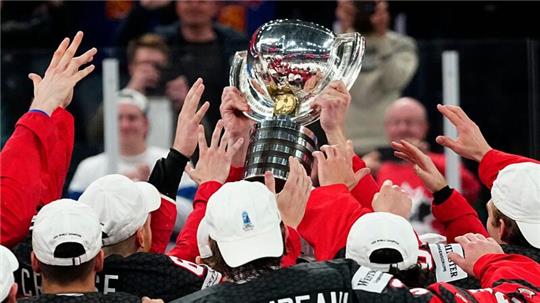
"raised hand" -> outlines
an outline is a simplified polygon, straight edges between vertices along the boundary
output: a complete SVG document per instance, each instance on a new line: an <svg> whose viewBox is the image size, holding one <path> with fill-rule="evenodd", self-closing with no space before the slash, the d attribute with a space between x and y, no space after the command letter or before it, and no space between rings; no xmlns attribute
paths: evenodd
<svg viewBox="0 0 540 303"><path fill-rule="evenodd" d="M412 201L407 193L397 185L393 185L392 181L386 179L381 187L380 191L373 196L372 206L373 210L377 212L386 212L398 215L408 220L410 216L410 213L412 205Z"/></svg>
<svg viewBox="0 0 540 303"><path fill-rule="evenodd" d="M198 109L201 97L204 91L203 79L199 78L190 89L187 94L184 101L184 105L179 113L175 137L173 148L181 153L188 158L191 157L197 146L198 138L198 132L202 118L203 118L209 107L209 102L206 102Z"/></svg>
<svg viewBox="0 0 540 303"><path fill-rule="evenodd" d="M400 142L392 142L392 146L396 151L394 152L395 156L411 163L413 166L415 172L420 178L428 189L433 193L438 191L447 186L446 180L436 167L431 158L424 153L416 146L402 139Z"/></svg>
<svg viewBox="0 0 540 303"><path fill-rule="evenodd" d="M352 145L349 140L344 147L340 145L338 146L330 146L326 145L321 147L321 151L314 152L313 155L317 162L318 175L320 187L321 186L336 184L345 184L350 189L354 188L361 179L371 171L368 168L362 169L354 173L352 166Z"/></svg>
<svg viewBox="0 0 540 303"><path fill-rule="evenodd" d="M320 123L327 137L329 143L333 145L338 144L345 144L346 139L345 132L345 120L347 111L351 101L351 97L343 81L339 80L334 80L317 96L311 106L315 109L320 111Z"/></svg>
<svg viewBox="0 0 540 303"><path fill-rule="evenodd" d="M479 258L487 254L504 254L502 247L492 238L486 238L480 234L467 233L465 235L456 237L455 241L463 247L464 257L462 257L455 253L449 253L448 256L452 261L470 275L475 276L473 268Z"/></svg>
<svg viewBox="0 0 540 303"><path fill-rule="evenodd" d="M446 147L451 149L462 157L480 162L485 154L492 149L485 139L479 128L465 113L459 106L447 105L442 105L438 104L437 109L456 127L458 134L456 141L446 136L439 136L436 138L436 142Z"/></svg>
<svg viewBox="0 0 540 303"><path fill-rule="evenodd" d="M299 225L304 215L307 202L308 201L312 186L311 180L299 160L293 157L289 157L289 173L288 178L281 192L277 196L277 202L280 212L282 220L286 225L295 228ZM275 193L275 180L271 172L265 172L265 183L269 190Z"/></svg>
<svg viewBox="0 0 540 303"><path fill-rule="evenodd" d="M242 113L249 111L249 106L246 99L237 88L233 86L229 86L224 88L221 101L220 112L224 125L225 129L233 140L243 138L246 143L233 159L232 165L238 167L243 166L247 151L250 132L254 124L254 122Z"/></svg>
<svg viewBox="0 0 540 303"><path fill-rule="evenodd" d="M81 66L92 61L94 56L97 52L97 48L92 48L78 57L74 57L81 43L83 36L83 32L79 31L75 36L71 44L69 38L65 38L60 44L54 54L43 78L35 73L31 73L27 76L33 81L34 89L34 99L31 105L30 109L36 109L41 110L50 115L56 108L61 107L65 108L69 105L72 99L74 86L93 71L96 66L90 65L83 69L79 70Z"/></svg>
<svg viewBox="0 0 540 303"><path fill-rule="evenodd" d="M223 129L223 124L222 120L219 120L214 130L211 141L210 147L207 146L206 140L204 132L204 127L200 124L198 131L199 159L195 168L193 168L189 162L186 168L186 172L198 185L209 181L215 181L224 184L228 176L233 156L241 147L244 141L242 138L232 141L228 133L226 132L221 136Z"/></svg>

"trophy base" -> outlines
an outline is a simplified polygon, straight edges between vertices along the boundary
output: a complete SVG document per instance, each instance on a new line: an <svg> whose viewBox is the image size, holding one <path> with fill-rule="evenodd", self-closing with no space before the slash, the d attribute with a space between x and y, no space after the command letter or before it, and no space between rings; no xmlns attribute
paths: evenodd
<svg viewBox="0 0 540 303"><path fill-rule="evenodd" d="M316 137L312 131L289 119L274 119L270 120L265 120L256 124L255 129L251 136L246 158L245 167L244 179L251 181L259 181L264 183L264 173L268 171L272 172L276 180L276 191L279 192L283 187L288 177L289 171L289 155L297 158L304 167L308 175L310 175L313 163L313 158L312 153L318 149Z"/></svg>

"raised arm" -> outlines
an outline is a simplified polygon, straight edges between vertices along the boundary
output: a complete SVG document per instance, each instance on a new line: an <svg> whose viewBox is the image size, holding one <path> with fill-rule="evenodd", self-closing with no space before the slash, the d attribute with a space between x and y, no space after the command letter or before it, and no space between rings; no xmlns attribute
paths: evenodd
<svg viewBox="0 0 540 303"><path fill-rule="evenodd" d="M427 189L433 193L434 198L432 204L432 210L434 217L444 225L445 232L448 242L453 242L455 237L471 232L481 234L487 236L487 232L479 218L476 212L459 192L449 187L444 177L436 167L431 158L414 145L402 139L400 142L392 142L392 146L395 150L396 156L411 163L415 172L423 182Z"/></svg>
<svg viewBox="0 0 540 303"><path fill-rule="evenodd" d="M204 128L200 125L198 130L199 160L195 168L188 164L186 171L194 181L200 185L195 197L193 205L193 210L187 219L185 224L181 232L176 239L176 245L168 254L185 260L194 261L199 254L197 243L197 230L200 222L204 216L206 209L206 205L211 195L226 181L234 154L238 152L244 142L242 138L232 141L227 131L222 137L223 123L220 119L216 125L212 137L210 146L207 146L204 134Z"/></svg>
<svg viewBox="0 0 540 303"><path fill-rule="evenodd" d="M206 102L198 109L200 101L204 88L203 80L199 78L193 85L186 96L184 105L179 113L175 137L172 148L166 158L159 159L156 163L149 178L149 183L153 184L162 194L162 202L160 208L152 213L152 217L151 226L153 234L153 238L151 252L164 253L172 233L177 215L177 208L175 203L177 192L181 179L185 167L193 153L197 145L197 134L201 121L209 107L209 102Z"/></svg>
<svg viewBox="0 0 540 303"><path fill-rule="evenodd" d="M97 51L94 47L78 57L74 57L83 37L83 33L78 31L71 44L69 38L65 38L57 48L43 77L33 73L28 76L34 83L34 98L29 111L18 121L14 132L0 154L0 161L2 165L0 176L0 244L7 246L12 246L22 239L28 231L31 219L36 212L36 207L43 203L47 203L60 197L65 177L70 160L73 146L73 120L70 114L64 110L72 100L74 86L81 80L93 71L94 66L90 65L84 69L78 70L83 65L91 62Z"/></svg>

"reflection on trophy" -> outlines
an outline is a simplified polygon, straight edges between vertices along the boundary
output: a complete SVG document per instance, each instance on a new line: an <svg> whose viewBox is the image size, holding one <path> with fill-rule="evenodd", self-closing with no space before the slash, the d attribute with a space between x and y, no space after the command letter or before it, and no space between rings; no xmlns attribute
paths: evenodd
<svg viewBox="0 0 540 303"><path fill-rule="evenodd" d="M310 175L313 162L312 153L318 149L317 137L305 126L319 119L319 113L310 107L317 95L333 80L341 79L350 90L360 71L364 48L364 40L359 33L350 33L337 35L325 28L316 24L297 20L276 20L263 25L253 34L248 51L236 52L230 73L230 84L236 86L246 97L251 110L245 114L258 123L251 135L245 166L245 179L263 181L265 171L271 171L276 178L276 189L280 190L288 175L288 157L293 156L299 159Z"/></svg>

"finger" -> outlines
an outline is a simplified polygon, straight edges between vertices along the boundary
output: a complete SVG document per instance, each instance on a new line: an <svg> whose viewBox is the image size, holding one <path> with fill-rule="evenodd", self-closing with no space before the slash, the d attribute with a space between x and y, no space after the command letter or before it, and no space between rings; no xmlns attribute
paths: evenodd
<svg viewBox="0 0 540 303"><path fill-rule="evenodd" d="M34 73L30 73L28 76L30 80L32 80L34 88L36 88L42 80L41 76L38 75Z"/></svg>
<svg viewBox="0 0 540 303"><path fill-rule="evenodd" d="M460 118L462 122L463 121L466 122L466 121L473 122L463 110L460 106L450 105L448 105L448 108Z"/></svg>
<svg viewBox="0 0 540 303"><path fill-rule="evenodd" d="M455 241L459 244L463 246L470 243L471 242L467 237L463 236L457 236L459 237L455 237Z"/></svg>
<svg viewBox="0 0 540 303"><path fill-rule="evenodd" d="M326 159L330 159L332 156L330 149L330 146L326 145L325 145L320 148L320 149L324 154Z"/></svg>
<svg viewBox="0 0 540 303"><path fill-rule="evenodd" d="M271 192L275 194L276 193L275 186L275 179L272 173L273 172L267 171L264 174L264 181L266 186Z"/></svg>
<svg viewBox="0 0 540 303"><path fill-rule="evenodd" d="M185 172L187 173L189 177L197 183L199 183L198 178L196 174L196 170L195 170L190 162L188 162L185 168Z"/></svg>
<svg viewBox="0 0 540 303"><path fill-rule="evenodd" d="M357 184L361 179L370 174L371 170L368 168L362 168L355 173L355 178Z"/></svg>
<svg viewBox="0 0 540 303"><path fill-rule="evenodd" d="M220 151L224 152L226 151L229 140L229 133L227 132L225 132L221 138L219 148Z"/></svg>
<svg viewBox="0 0 540 303"><path fill-rule="evenodd" d="M185 100L185 104L188 108L187 109L190 113L195 111L198 106L199 103L205 88L205 86L202 82L201 78L201 82L198 83L196 88L194 85L194 91L193 89L191 96L189 93L191 89L186 96Z"/></svg>
<svg viewBox="0 0 540 303"><path fill-rule="evenodd" d="M437 104L437 108L442 115L444 116L455 126L462 124L463 121L460 118L456 113L447 106L446 105L444 106L439 104L438 106Z"/></svg>
<svg viewBox="0 0 540 303"><path fill-rule="evenodd" d="M79 81L83 79L95 70L95 66L92 64L74 74L75 75L71 78L74 80L75 84L79 82Z"/></svg>
<svg viewBox="0 0 540 303"><path fill-rule="evenodd" d="M213 148L217 148L218 146L219 140L223 129L223 125L222 120L218 120L218 121L216 124L214 131L212 135L210 147Z"/></svg>
<svg viewBox="0 0 540 303"><path fill-rule="evenodd" d="M406 154L402 152L398 151L394 151L394 155L399 158L408 162L414 165L416 164L414 160L412 159Z"/></svg>
<svg viewBox="0 0 540 303"><path fill-rule="evenodd" d="M201 154L206 152L208 148L205 136L204 126L200 125L199 124L198 131L198 143L200 155Z"/></svg>
<svg viewBox="0 0 540 303"><path fill-rule="evenodd" d="M228 148L227 152L231 158L239 151L242 146L244 142L244 139L242 138L240 138L236 140L233 145Z"/></svg>
<svg viewBox="0 0 540 303"><path fill-rule="evenodd" d="M387 188L387 189L391 188L393 184L391 180L388 179L384 181L381 187L381 191L383 188Z"/></svg>
<svg viewBox="0 0 540 303"><path fill-rule="evenodd" d="M407 155L415 161L417 165L421 166L423 170L428 170L429 161L431 161L431 159L424 154L419 148L405 140L401 140L401 142L405 148L407 152Z"/></svg>
<svg viewBox="0 0 540 303"><path fill-rule="evenodd" d="M204 116L208 110L210 106L209 102L207 100L199 109L195 114L194 117L194 122L198 124L201 122ZM185 107L182 107L182 111L184 108Z"/></svg>
<svg viewBox="0 0 540 303"><path fill-rule="evenodd" d="M91 48L91 49L87 51L83 54L79 56L72 59L69 64L66 70L68 74L72 74L76 72L79 68L81 66L88 63L92 60L94 55L98 53L96 48Z"/></svg>
<svg viewBox="0 0 540 303"><path fill-rule="evenodd" d="M449 252L451 253L448 253L448 258L452 261L458 266L463 269L464 269L467 267L465 258L464 258L458 254L453 252Z"/></svg>
<svg viewBox="0 0 540 303"><path fill-rule="evenodd" d="M64 53L59 62L57 66L60 70L64 70L68 65L74 56L75 55L84 35L82 31L78 31L69 47L67 49Z"/></svg>
<svg viewBox="0 0 540 303"><path fill-rule="evenodd" d="M69 44L70 40L70 39L66 37L59 45L57 49L54 53L50 63L45 73L45 75L49 73L51 69L55 68L58 64Z"/></svg>
<svg viewBox="0 0 540 303"><path fill-rule="evenodd" d="M437 136L436 138L436 142L441 145L443 146L451 149L457 153L456 149L458 146L457 142L450 138L446 136Z"/></svg>
<svg viewBox="0 0 540 303"><path fill-rule="evenodd" d="M319 151L316 151L312 153L313 157L318 161L319 167L320 168L322 163L323 164L326 160L326 159L323 152Z"/></svg>

